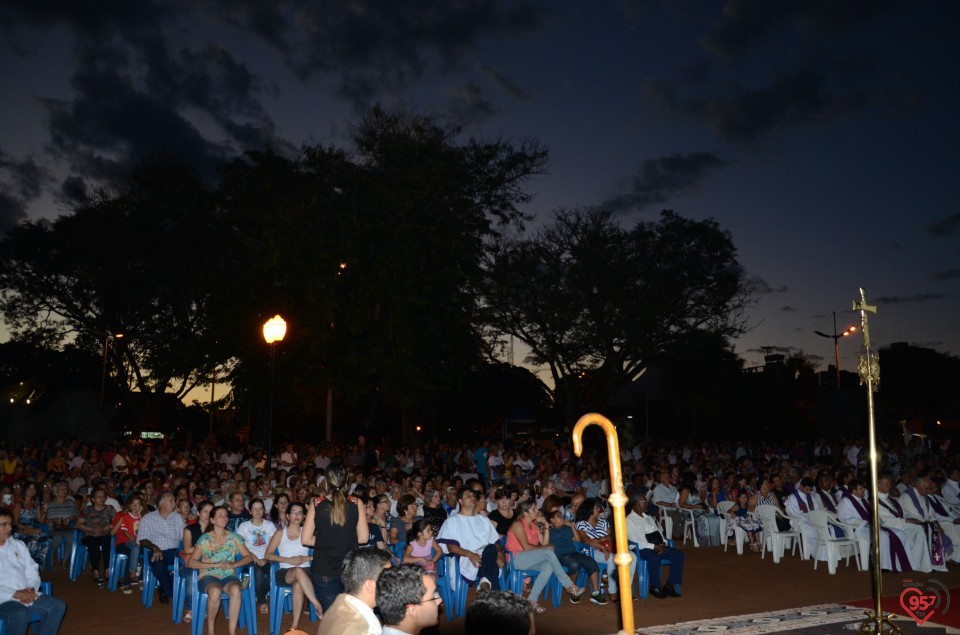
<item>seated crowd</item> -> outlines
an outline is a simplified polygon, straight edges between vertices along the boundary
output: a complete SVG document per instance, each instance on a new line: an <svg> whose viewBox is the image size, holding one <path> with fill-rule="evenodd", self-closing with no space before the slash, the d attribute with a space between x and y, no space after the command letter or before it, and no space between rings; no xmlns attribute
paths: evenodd
<svg viewBox="0 0 960 635"><path fill-rule="evenodd" d="M268 462L264 451L196 445L124 443L93 446L74 440L5 450L1 495L13 536L39 566L67 567L75 529L81 530L94 584L103 588L112 543L129 558L119 586L127 594L142 580L140 551L157 579L162 604L174 593L168 567L181 558L189 569L199 570L197 586L187 592L208 594L207 630L211 631L222 594L238 600L242 585L236 570L252 564L259 612L267 614L272 562L276 564L276 583L292 587L292 628L298 628L305 606L322 617L320 633L345 620L362 620L373 633L381 626L370 608L377 606L386 628L421 628L437 616L416 599L390 612L376 574L387 567L398 572L383 579L384 588L406 584L421 596L434 596L438 561L445 553L457 558L460 572L483 595L501 590L501 571L508 560L526 577L522 594L532 615L545 612L538 599L554 576L575 605L583 596L599 606L619 599L604 447L574 457L569 445L442 444L403 449L367 446L362 437L352 446L288 444ZM667 580L650 575L650 593L659 598L679 597L685 557L670 539L680 539L689 520L701 546L716 546L740 534L758 552L764 530L757 507L775 506L778 529L802 533L804 557L822 558L808 512L825 511L836 523L831 532L847 531L861 543L861 558L869 554L869 504L865 497L866 466L862 440L829 443L812 444L635 444L620 454L628 504L627 535L637 545L630 555L631 580L640 559L658 573L662 559L670 562ZM896 439L883 444L879 489L882 567L898 571L943 570L948 562L960 562L958 463L949 443L933 446ZM237 629L240 601L230 602L230 633ZM509 612L511 603L497 594L488 603ZM0 597L0 617L6 605L19 600L13 591Z"/></svg>

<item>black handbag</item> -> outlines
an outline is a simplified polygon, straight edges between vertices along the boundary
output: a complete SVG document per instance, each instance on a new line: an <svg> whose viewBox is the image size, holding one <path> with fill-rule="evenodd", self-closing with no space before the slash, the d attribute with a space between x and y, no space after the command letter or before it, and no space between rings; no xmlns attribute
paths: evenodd
<svg viewBox="0 0 960 635"><path fill-rule="evenodd" d="M645 538L648 543L655 545L665 543L665 541L660 531L657 531L645 534Z"/></svg>

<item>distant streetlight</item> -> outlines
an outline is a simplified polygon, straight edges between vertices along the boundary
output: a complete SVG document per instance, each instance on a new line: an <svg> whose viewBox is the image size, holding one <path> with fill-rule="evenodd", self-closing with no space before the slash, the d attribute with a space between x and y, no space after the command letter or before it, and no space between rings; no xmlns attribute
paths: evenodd
<svg viewBox="0 0 960 635"><path fill-rule="evenodd" d="M109 347L109 342L111 338L116 339L122 339L125 335L122 333L118 333L112 334L108 332L104 335L103 354L103 364L101 390L101 410L105 409L105 394L107 375L107 370Z"/></svg>
<svg viewBox="0 0 960 635"><path fill-rule="evenodd" d="M850 326L841 333L837 333L836 313L834 310L833 315L833 335L826 334L818 330L813 332L822 337L833 339L835 344L835 366L837 391L840 387L839 354L838 343L839 339L853 334L857 328L856 326Z"/></svg>
<svg viewBox="0 0 960 635"><path fill-rule="evenodd" d="M272 446L272 433L275 397L275 379L276 357L277 345L283 340L286 333L286 323L279 314L275 316L263 324L263 336L267 344L271 346L271 373L270 396L268 416L268 438L266 468L268 472L271 466Z"/></svg>

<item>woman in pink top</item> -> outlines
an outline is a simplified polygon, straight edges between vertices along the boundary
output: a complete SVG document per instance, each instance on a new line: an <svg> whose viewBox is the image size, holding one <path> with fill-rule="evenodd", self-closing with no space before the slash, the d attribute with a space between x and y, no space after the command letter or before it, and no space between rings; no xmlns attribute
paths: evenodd
<svg viewBox="0 0 960 635"><path fill-rule="evenodd" d="M585 590L576 586L564 571L549 542L549 528L533 501L524 501L519 503L515 512L516 519L507 534L506 549L511 553L513 569L522 570L536 570L540 572L536 577L528 597L536 613L541 614L545 611L537 602L541 593L548 583L552 574L557 576L563 586L573 598L579 598Z"/></svg>

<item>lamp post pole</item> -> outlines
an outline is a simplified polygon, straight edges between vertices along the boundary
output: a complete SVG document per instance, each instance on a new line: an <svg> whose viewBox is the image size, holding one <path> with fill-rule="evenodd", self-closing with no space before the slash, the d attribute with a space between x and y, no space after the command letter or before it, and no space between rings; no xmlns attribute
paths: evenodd
<svg viewBox="0 0 960 635"><path fill-rule="evenodd" d="M108 331L104 336L103 357L103 364L101 388L101 394L100 405L102 411L105 407L105 394L107 377L109 345L111 335ZM124 338L122 333L117 333L112 336L116 339Z"/></svg>
<svg viewBox="0 0 960 635"><path fill-rule="evenodd" d="M840 338L849 336L855 332L857 327L852 325L839 334L837 332L836 313L834 310L833 315L833 335L826 334L818 330L813 332L817 335L834 340L835 350L835 363L836 385L838 391L840 388L839 354L838 342Z"/></svg>
<svg viewBox="0 0 960 635"><path fill-rule="evenodd" d="M277 345L283 340L286 332L286 323L279 314L263 324L263 335L265 340L271 347L271 373L267 433L267 454L265 470L268 474L271 466L273 423L275 399L275 380Z"/></svg>

